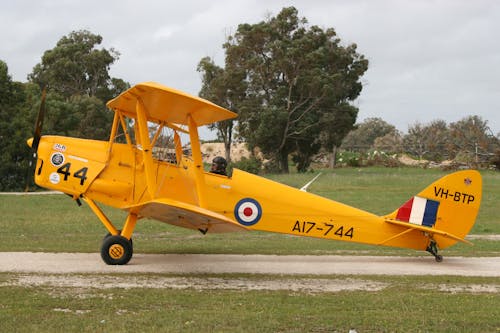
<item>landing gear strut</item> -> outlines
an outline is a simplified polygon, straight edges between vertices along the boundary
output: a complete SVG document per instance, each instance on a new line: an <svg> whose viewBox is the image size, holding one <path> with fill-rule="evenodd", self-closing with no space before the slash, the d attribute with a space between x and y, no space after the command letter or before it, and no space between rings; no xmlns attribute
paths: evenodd
<svg viewBox="0 0 500 333"><path fill-rule="evenodd" d="M104 238L101 248L101 256L104 262L109 265L124 265L128 263L132 257L133 253L133 243L131 237L135 227L138 217L135 213L131 212L128 215L123 227L123 230L118 230L107 217L104 213L95 203L92 199L82 196L82 199L86 201L89 206L109 232Z"/></svg>
<svg viewBox="0 0 500 333"><path fill-rule="evenodd" d="M435 258L436 262L442 262L443 258L441 254L440 256L438 253L437 243L432 239L430 239L430 242L426 249L426 251L433 255Z"/></svg>

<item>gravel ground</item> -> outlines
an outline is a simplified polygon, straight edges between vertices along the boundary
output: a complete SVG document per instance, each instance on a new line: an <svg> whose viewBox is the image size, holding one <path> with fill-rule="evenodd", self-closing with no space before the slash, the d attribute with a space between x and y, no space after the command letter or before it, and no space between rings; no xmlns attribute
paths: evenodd
<svg viewBox="0 0 500 333"><path fill-rule="evenodd" d="M129 264L122 266L109 266L105 264L97 253L58 253L2 252L0 256L0 272L63 274L76 273L157 273L190 274L194 273L215 274L232 273L300 275L441 275L500 277L500 257L445 257L442 263L435 262L433 257L429 256L421 257L363 256L307 256L289 255L285 256L269 255L213 255L191 254L135 254Z"/></svg>
<svg viewBox="0 0 500 333"><path fill-rule="evenodd" d="M136 254L129 264L124 266L109 266L103 263L99 255L95 253L56 253L2 252L0 256L0 272L9 273L0 283L0 287L18 286L23 287L39 287L44 286L58 290L74 290L58 288L74 288L81 290L120 288L124 289L137 288L215 290L285 290L296 292L317 293L362 290L375 292L390 287L390 283L371 280L365 277L328 278L324 275L447 275L500 277L500 257L476 258L450 257L437 264L432 257L388 257L366 256L287 256L265 255L216 255ZM450 284L426 284L415 288L434 289L454 293L487 293L498 294L500 290L500 283L476 284ZM239 273L252 274L243 278L204 276L192 276L188 274L223 274L225 273ZM274 276L260 275L255 274L271 274Z"/></svg>

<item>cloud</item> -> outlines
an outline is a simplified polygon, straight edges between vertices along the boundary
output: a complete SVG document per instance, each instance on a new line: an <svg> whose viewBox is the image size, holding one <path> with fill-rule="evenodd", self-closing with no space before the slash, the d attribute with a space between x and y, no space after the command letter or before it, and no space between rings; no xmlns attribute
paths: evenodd
<svg viewBox="0 0 500 333"><path fill-rule="evenodd" d="M121 54L120 60L111 67L111 74L133 83L154 80L197 95L202 82L195 68L202 57L209 56L223 66L224 52L222 46L227 36L235 32L239 23L256 23L278 13L282 7L294 5L310 23L325 28L333 27L344 44L356 43L359 51L370 61L369 69L363 78L364 90L356 103L360 107L359 120L369 117L380 117L405 132L412 123L443 119L450 123L473 113L486 119L495 133L500 132L500 115L497 109L500 98L500 44L496 35L500 28L500 2L489 0L466 1L462 0L383 0L377 1L355 0L310 0L261 2L256 0L231 1L227 0L200 1L187 0L174 4L163 1L104 1L90 0L83 2L57 0L21 1L5 2L0 13L0 27L3 32L0 45L0 58L8 63L10 73L15 80L24 81L45 50L53 48L59 39L73 30L86 29L103 36L103 47L117 49Z"/></svg>

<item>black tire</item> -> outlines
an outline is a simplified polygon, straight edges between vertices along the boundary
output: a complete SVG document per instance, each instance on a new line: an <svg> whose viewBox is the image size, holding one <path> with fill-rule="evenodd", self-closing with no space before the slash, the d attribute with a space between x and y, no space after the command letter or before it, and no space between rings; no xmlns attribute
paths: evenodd
<svg viewBox="0 0 500 333"><path fill-rule="evenodd" d="M128 263L132 257L133 253L132 243L127 239L121 236L115 236L111 235L104 238L101 250L101 256L104 262L109 265L124 265Z"/></svg>
<svg viewBox="0 0 500 333"><path fill-rule="evenodd" d="M443 260L443 256L441 255L436 255L435 259L437 263L438 262L442 262Z"/></svg>
<svg viewBox="0 0 500 333"><path fill-rule="evenodd" d="M112 234L108 232L103 239L103 241L107 239L108 237L112 236ZM133 241L131 237L130 240L129 240L132 247L133 250ZM122 234L121 233L121 230L118 230L118 235Z"/></svg>

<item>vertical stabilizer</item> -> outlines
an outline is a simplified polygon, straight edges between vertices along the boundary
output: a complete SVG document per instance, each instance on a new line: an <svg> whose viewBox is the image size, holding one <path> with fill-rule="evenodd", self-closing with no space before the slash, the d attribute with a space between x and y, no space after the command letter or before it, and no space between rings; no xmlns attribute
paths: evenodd
<svg viewBox="0 0 500 333"><path fill-rule="evenodd" d="M442 249L451 246L457 242L457 238L462 239L469 233L475 222L479 210L482 194L482 179L480 173L475 170L466 170L450 174L441 178L411 198L395 211L385 217L397 221L430 228L439 232L431 233L434 240L437 246ZM443 235L444 233L452 235L454 237L448 237Z"/></svg>

